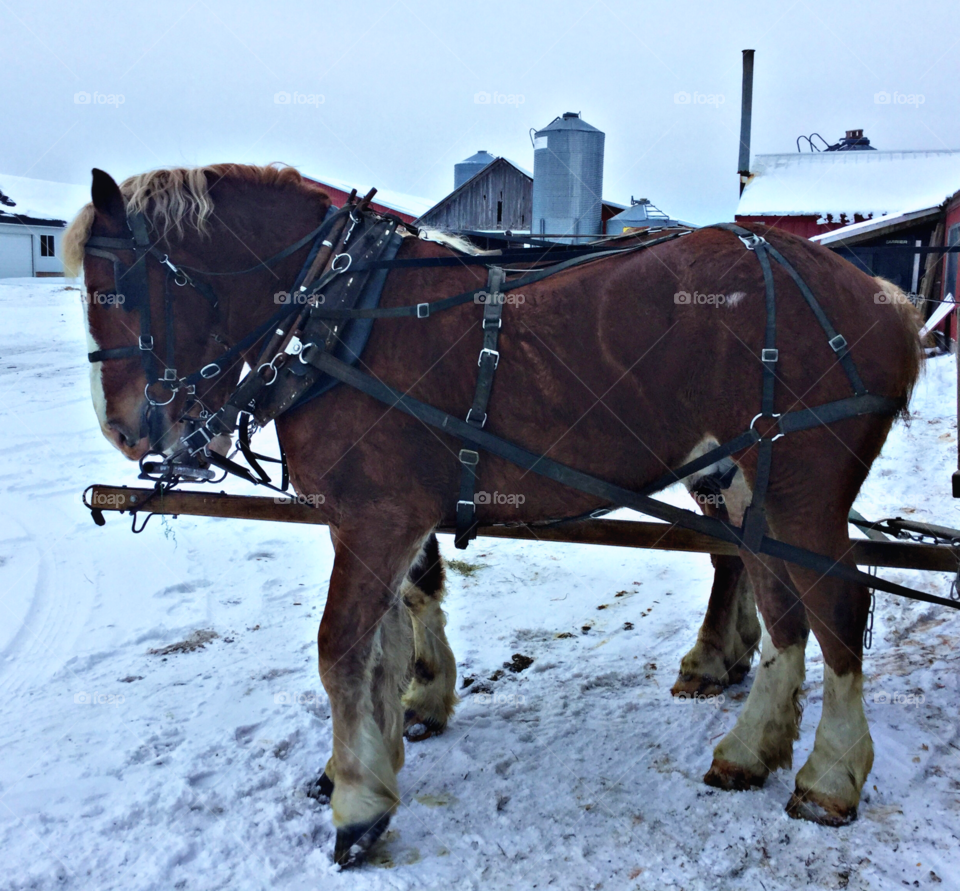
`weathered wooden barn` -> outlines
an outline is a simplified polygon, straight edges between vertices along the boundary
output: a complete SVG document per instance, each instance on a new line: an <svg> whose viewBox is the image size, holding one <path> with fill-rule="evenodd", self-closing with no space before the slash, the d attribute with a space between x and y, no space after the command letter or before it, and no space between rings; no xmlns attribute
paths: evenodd
<svg viewBox="0 0 960 891"><path fill-rule="evenodd" d="M416 221L421 227L458 231L467 230L500 231L513 230L528 231L531 225L533 176L506 158L498 157L431 208Z"/></svg>

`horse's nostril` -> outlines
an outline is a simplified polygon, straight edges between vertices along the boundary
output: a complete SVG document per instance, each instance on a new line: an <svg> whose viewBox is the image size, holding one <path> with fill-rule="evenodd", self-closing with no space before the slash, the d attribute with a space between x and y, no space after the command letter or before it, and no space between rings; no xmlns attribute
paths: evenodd
<svg viewBox="0 0 960 891"><path fill-rule="evenodd" d="M132 447L136 445L139 441L139 437L132 433L128 427L120 421L112 420L108 421L107 426L117 433L119 437L121 445Z"/></svg>

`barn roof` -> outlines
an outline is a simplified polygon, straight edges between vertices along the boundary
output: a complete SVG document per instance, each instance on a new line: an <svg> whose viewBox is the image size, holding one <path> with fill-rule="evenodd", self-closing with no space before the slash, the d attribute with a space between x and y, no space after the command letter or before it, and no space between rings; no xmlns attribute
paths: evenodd
<svg viewBox="0 0 960 891"><path fill-rule="evenodd" d="M90 187L2 174L0 174L0 193L13 204L0 198L0 220L5 216L14 216L35 219L68 222L90 199Z"/></svg>
<svg viewBox="0 0 960 891"><path fill-rule="evenodd" d="M810 240L824 245L840 242L847 246L860 241L870 239L882 234L888 235L892 233L939 217L941 210L940 205L916 210L890 214L848 225L824 234L813 236Z"/></svg>
<svg viewBox="0 0 960 891"><path fill-rule="evenodd" d="M389 211L398 212L412 221L420 216L433 205L431 201L421 197L387 189L382 189L377 185L377 191L372 203L376 207L378 206ZM355 188L361 197L369 190L370 186L363 186L327 177L314 177L300 170L304 176L324 187L338 191L348 195ZM330 196L335 199L340 196Z"/></svg>
<svg viewBox="0 0 960 891"><path fill-rule="evenodd" d="M744 190L737 209L737 216L798 215L831 215L838 219L843 213L852 220L856 214L867 216L906 212L939 205L960 187L960 150L932 150L928 151L858 151L756 155L753 160L751 177Z"/></svg>

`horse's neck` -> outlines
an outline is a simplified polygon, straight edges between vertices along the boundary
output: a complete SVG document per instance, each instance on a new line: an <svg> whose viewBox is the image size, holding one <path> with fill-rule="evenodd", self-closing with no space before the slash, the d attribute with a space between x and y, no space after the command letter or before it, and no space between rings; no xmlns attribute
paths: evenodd
<svg viewBox="0 0 960 891"><path fill-rule="evenodd" d="M216 277L211 280L221 302L221 316L228 338L235 343L277 312L293 287L304 260L304 249L266 269L237 276ZM210 270L246 269L272 257L298 241L320 224L330 204L318 205L315 199L304 203L302 208L292 205L279 209L270 205L253 207L248 212L276 225L263 227L270 235L269 243L249 244L236 234L240 226L235 227L228 221L223 223L224 232L208 251ZM214 263L217 256L226 258Z"/></svg>

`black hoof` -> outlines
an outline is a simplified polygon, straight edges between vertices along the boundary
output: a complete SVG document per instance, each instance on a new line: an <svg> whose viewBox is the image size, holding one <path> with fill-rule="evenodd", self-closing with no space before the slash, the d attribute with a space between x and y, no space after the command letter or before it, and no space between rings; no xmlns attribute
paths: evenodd
<svg viewBox="0 0 960 891"><path fill-rule="evenodd" d="M309 784L306 789L306 795L322 804L329 804L334 788L334 782L327 776L325 772L321 772L318 778Z"/></svg>
<svg viewBox="0 0 960 891"><path fill-rule="evenodd" d="M390 814L385 814L373 821L363 824L357 824L337 829L334 856L334 862L344 868L359 865L363 860L365 855L386 829L390 820Z"/></svg>

